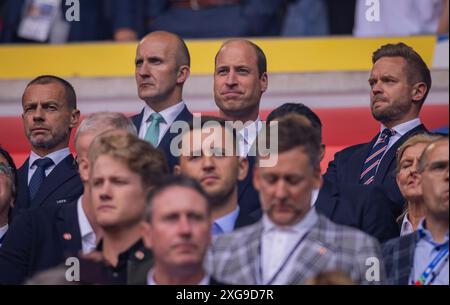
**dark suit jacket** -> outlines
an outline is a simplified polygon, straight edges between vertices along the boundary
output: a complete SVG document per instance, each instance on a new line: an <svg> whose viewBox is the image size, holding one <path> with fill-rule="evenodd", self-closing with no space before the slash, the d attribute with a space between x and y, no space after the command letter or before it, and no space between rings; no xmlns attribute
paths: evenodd
<svg viewBox="0 0 450 305"><path fill-rule="evenodd" d="M178 157L174 156L170 153L170 143L175 137L181 133L181 130L176 133L171 133L169 129L164 136L158 146L164 153L168 162L169 168L171 172L172 172L175 165L178 164ZM186 106L185 106L181 113L176 117L175 121L183 121L188 123L192 121L193 117L192 113L188 110ZM143 109L140 113L130 118L136 127L139 134L139 132L143 117L144 111Z"/></svg>
<svg viewBox="0 0 450 305"><path fill-rule="evenodd" d="M251 225L257 222L261 219L262 215L262 210L260 209L255 210L251 212L246 212L241 209L235 223L234 229L238 229L246 226Z"/></svg>
<svg viewBox="0 0 450 305"><path fill-rule="evenodd" d="M72 155L69 155L58 164L46 178L32 202L30 202L28 184L28 159L18 171L18 189L17 196L13 213L14 216L22 210L32 207L36 207L48 205L64 204L78 199L83 194L83 186L79 176L75 161Z"/></svg>
<svg viewBox="0 0 450 305"><path fill-rule="evenodd" d="M238 201L241 211L241 213L245 213L250 214L256 211L261 211L261 205L259 199L259 195L253 185L253 170L256 158L253 156L249 156L247 157L249 165L248 173L245 179L238 182Z"/></svg>
<svg viewBox="0 0 450 305"><path fill-rule="evenodd" d="M416 245L418 241L418 234L416 232L391 240L384 244L382 248L383 260L386 269L387 279L387 283L393 285L408 285L408 282L412 267L414 263L414 256Z"/></svg>
<svg viewBox="0 0 450 305"><path fill-rule="evenodd" d="M19 284L37 272L56 266L64 262L65 257L78 253L81 248L81 235L78 222L77 205L77 200L70 203L62 205L56 205L27 210L16 217L12 223L6 237L3 245L0 249L0 284Z"/></svg>
<svg viewBox="0 0 450 305"><path fill-rule="evenodd" d="M361 222L357 219L352 219L344 213L349 209L341 206L348 204L356 205L364 200L361 196L365 197L364 193L371 188L359 184L359 179L363 164L375 142L378 137L378 135L369 143L361 144L349 147L335 154L334 160L330 162L327 171L323 177L323 185L320 191L316 204L317 210L332 220L340 224L349 225ZM385 196L389 199L391 211L395 218L402 213L404 205L404 200L397 185L395 178L396 161L395 158L398 147L414 134L428 132L422 124L407 133L396 142L386 153L383 158L376 175L374 185L381 187ZM360 187L361 191L355 191ZM353 192L348 191L349 187Z"/></svg>

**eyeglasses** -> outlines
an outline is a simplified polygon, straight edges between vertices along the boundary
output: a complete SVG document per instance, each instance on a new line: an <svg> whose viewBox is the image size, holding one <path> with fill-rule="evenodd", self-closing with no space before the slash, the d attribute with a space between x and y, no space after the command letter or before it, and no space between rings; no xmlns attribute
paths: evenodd
<svg viewBox="0 0 450 305"><path fill-rule="evenodd" d="M425 166L423 171L428 170L432 174L438 176L443 176L449 172L449 162L447 161L438 161L427 164L426 166Z"/></svg>
<svg viewBox="0 0 450 305"><path fill-rule="evenodd" d="M0 175L11 176L12 176L13 172L13 168L9 166L2 163L0 163Z"/></svg>

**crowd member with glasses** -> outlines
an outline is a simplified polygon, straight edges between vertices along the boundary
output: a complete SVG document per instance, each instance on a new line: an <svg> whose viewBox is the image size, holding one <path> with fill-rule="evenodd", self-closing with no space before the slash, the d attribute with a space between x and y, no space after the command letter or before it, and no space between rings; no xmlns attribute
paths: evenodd
<svg viewBox="0 0 450 305"><path fill-rule="evenodd" d="M403 285L449 285L449 240L448 235L449 227L449 137L442 137L429 144L421 155L418 166L418 185L422 190L425 209L425 217L419 224L417 232L387 242L383 248L383 255L389 283Z"/></svg>
<svg viewBox="0 0 450 305"><path fill-rule="evenodd" d="M16 191L16 167L12 158L7 151L0 147L0 248L7 232L8 228L9 213L14 204L15 197Z"/></svg>

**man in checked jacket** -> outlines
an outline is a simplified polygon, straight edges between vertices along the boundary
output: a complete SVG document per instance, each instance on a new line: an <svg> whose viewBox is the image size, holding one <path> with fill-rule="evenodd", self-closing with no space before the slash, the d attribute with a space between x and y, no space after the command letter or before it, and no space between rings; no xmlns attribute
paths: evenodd
<svg viewBox="0 0 450 305"><path fill-rule="evenodd" d="M320 139L318 132L300 117L293 115L282 119L278 123L278 151L270 151L271 156L262 156L260 151L256 164L253 181L255 187L260 193L263 214L263 219L255 224L218 237L211 248L208 265L213 276L221 281L233 284L303 284L323 271L339 271L347 273L355 283L374 284L382 282L385 270L381 264L380 246L375 239L356 229L335 224L318 213L310 204L312 189L320 187L321 179L319 161ZM274 166L268 166L264 161L271 157L278 157Z"/></svg>

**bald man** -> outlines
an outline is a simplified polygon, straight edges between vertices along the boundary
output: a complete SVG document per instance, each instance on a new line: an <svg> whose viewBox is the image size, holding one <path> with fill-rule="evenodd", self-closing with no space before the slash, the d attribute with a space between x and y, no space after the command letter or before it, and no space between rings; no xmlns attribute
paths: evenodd
<svg viewBox="0 0 450 305"><path fill-rule="evenodd" d="M137 47L135 63L135 76L139 97L146 103L140 114L133 116L132 120L136 127L140 138L145 140L164 151L171 171L179 159L170 152L170 143L178 134L170 132L170 126L176 121L183 121L188 122L192 120L192 114L187 108L182 98L183 87L190 74L190 57L188 49L184 41L177 34L161 31L155 31L145 36L139 43Z"/></svg>

